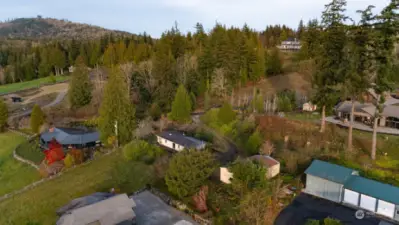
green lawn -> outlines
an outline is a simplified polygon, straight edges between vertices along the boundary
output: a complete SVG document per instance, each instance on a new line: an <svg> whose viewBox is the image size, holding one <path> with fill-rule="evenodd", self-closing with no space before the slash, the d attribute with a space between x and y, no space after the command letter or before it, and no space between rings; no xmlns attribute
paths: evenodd
<svg viewBox="0 0 399 225"><path fill-rule="evenodd" d="M296 120L310 122L315 122L320 121L321 117L319 114L315 114L306 112L301 113L297 113L291 112L293 113L285 113L285 117L292 120Z"/></svg>
<svg viewBox="0 0 399 225"><path fill-rule="evenodd" d="M12 153L16 146L26 140L25 138L19 135L12 133L9 132L0 134L0 196L10 192L21 188L41 178L37 170L25 164L19 162L13 158Z"/></svg>
<svg viewBox="0 0 399 225"><path fill-rule="evenodd" d="M66 172L61 176L42 184L28 191L7 200L0 202L0 225L10 225L12 224L25 225L29 222L34 222L43 225L51 225L55 224L57 217L55 213L57 209L75 198L84 196L99 191L108 191L110 188L115 187L123 192L131 193L143 187L144 185L153 181L153 167L144 164L132 162L125 162L119 152L104 156L86 165L72 169Z"/></svg>
<svg viewBox="0 0 399 225"><path fill-rule="evenodd" d="M16 149L16 153L20 156L33 162L38 165L41 163L45 156L39 146L38 140L33 140L35 141L27 142L29 141L25 141Z"/></svg>
<svg viewBox="0 0 399 225"><path fill-rule="evenodd" d="M22 82L9 84L0 86L0 94L5 94L20 91L32 88L39 87L42 85L51 83L49 77L45 77L45 78L36 79L31 81ZM67 76L56 76L57 83L58 82L59 82L67 80L70 78Z"/></svg>

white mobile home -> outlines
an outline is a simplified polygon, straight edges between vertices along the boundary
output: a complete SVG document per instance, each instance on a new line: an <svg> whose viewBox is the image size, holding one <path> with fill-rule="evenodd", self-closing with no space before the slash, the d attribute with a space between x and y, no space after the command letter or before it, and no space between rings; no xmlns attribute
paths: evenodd
<svg viewBox="0 0 399 225"><path fill-rule="evenodd" d="M176 151L181 151L184 149L195 149L200 150L205 148L206 144L205 142L185 135L179 132L173 131L166 131L157 135L157 140L158 144L159 144L170 149L172 149Z"/></svg>

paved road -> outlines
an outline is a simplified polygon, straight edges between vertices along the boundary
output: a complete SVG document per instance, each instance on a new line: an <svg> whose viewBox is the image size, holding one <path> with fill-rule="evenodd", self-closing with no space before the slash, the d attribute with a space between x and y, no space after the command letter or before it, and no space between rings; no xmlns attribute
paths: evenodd
<svg viewBox="0 0 399 225"><path fill-rule="evenodd" d="M348 225L377 225L380 223L380 219L373 217L369 217L361 220L355 219L355 214L356 210L342 205L325 200L313 197L309 195L303 193L297 196L291 204L282 211L276 219L274 225L304 225L308 219L312 219L321 220L328 217L333 218L340 220L343 224Z"/></svg>
<svg viewBox="0 0 399 225"><path fill-rule="evenodd" d="M64 92L59 92L59 93L55 99L50 103L42 107L42 109L54 106L58 104L63 100L67 93L67 91L62 91ZM30 110L27 110L22 113L15 114L10 116L8 120L9 124L12 124L12 120L13 121L20 118L31 115L32 109L28 109Z"/></svg>

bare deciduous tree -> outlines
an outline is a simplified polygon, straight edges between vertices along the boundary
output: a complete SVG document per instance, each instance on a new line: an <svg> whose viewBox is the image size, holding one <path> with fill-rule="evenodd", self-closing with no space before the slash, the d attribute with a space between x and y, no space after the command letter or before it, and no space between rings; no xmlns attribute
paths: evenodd
<svg viewBox="0 0 399 225"><path fill-rule="evenodd" d="M148 61L139 62L141 63L137 66L136 71L138 72L139 78L142 82L144 85L144 86L151 95L152 96L156 89L156 81L155 77L153 73L153 62L150 60L146 60Z"/></svg>
<svg viewBox="0 0 399 225"><path fill-rule="evenodd" d="M216 69L215 69L211 87L213 93L220 96L225 97L226 87L225 70L222 68L218 68Z"/></svg>
<svg viewBox="0 0 399 225"><path fill-rule="evenodd" d="M188 76L189 76L189 73L196 71L198 67L197 57L194 55L189 54L185 54L184 56L177 58L176 68L179 83L186 85Z"/></svg>
<svg viewBox="0 0 399 225"><path fill-rule="evenodd" d="M133 62L129 62L120 65L120 68L124 75L125 80L128 87L127 91L128 91L130 97L131 92L131 88L132 80L133 73L135 69L135 64Z"/></svg>

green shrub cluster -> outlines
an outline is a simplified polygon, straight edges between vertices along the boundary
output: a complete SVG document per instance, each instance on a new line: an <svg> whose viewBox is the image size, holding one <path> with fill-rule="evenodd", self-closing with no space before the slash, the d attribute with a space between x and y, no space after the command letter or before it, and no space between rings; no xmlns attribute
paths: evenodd
<svg viewBox="0 0 399 225"><path fill-rule="evenodd" d="M155 160L156 158L160 156L163 152L161 148L155 145L150 144L145 141L141 140L134 140L124 146L123 151L123 152L125 159L133 161L142 161L146 163L147 164L152 164Z"/></svg>

